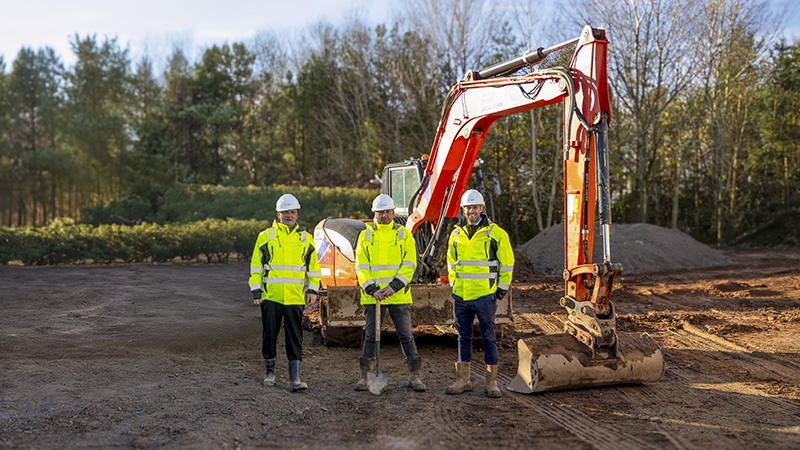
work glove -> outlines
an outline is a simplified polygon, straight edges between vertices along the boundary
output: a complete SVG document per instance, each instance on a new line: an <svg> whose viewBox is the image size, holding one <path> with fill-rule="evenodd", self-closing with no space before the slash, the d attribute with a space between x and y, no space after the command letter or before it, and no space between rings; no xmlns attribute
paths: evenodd
<svg viewBox="0 0 800 450"><path fill-rule="evenodd" d="M496 291L496 299L498 300L502 300L502 298L506 295L507 291L508 290L499 289L499 287Z"/></svg>

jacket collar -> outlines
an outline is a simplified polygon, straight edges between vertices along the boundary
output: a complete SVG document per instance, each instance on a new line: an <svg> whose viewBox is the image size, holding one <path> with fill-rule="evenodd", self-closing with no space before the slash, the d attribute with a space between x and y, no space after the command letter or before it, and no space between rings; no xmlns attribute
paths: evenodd
<svg viewBox="0 0 800 450"><path fill-rule="evenodd" d="M304 228L298 226L300 225L296 224L295 224L294 228L290 230L287 226L279 222L278 222L276 218L273 222L273 228L289 234L295 231L299 232L304 230Z"/></svg>
<svg viewBox="0 0 800 450"><path fill-rule="evenodd" d="M481 215L481 220L475 225L479 228L485 227L490 225L493 223L484 212ZM463 228L470 226L467 221L466 217L462 217L459 221L457 225Z"/></svg>
<svg viewBox="0 0 800 450"><path fill-rule="evenodd" d="M380 224L373 220L372 228L378 231L393 230L395 227L395 222L393 221L386 225Z"/></svg>

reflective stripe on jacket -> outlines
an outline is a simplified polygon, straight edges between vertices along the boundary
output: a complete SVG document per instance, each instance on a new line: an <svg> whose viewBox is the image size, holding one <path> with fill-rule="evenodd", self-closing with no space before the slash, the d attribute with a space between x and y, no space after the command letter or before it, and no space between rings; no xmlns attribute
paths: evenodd
<svg viewBox="0 0 800 450"><path fill-rule="evenodd" d="M260 299L288 305L305 305L305 292L318 293L321 274L313 240L309 239L305 229L296 226L290 231L286 225L274 221L272 227L261 232L258 236L252 256L249 283L251 291L256 297L260 290Z"/></svg>
<svg viewBox="0 0 800 450"><path fill-rule="evenodd" d="M364 292L373 284L381 289L392 283L393 287L397 287L395 294L380 302L387 305L412 303L409 285L416 268L416 247L414 238L411 232L401 225L394 223L383 225L372 222L359 235L356 248L356 264L358 281L362 289L361 294L361 305L376 303L375 297Z"/></svg>
<svg viewBox="0 0 800 450"><path fill-rule="evenodd" d="M474 300L487 295L495 293L497 289L508 290L511 283L514 264L514 254L506 232L487 218L483 217L471 239L468 233L468 224L458 224L451 233L448 246L447 259L449 280L452 287L453 294L465 300Z"/></svg>

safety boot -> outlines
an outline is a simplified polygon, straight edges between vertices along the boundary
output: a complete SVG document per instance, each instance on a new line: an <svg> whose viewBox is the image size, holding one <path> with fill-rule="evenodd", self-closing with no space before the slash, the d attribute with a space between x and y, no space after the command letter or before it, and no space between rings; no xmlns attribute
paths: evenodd
<svg viewBox="0 0 800 450"><path fill-rule="evenodd" d="M270 386L274 385L275 381L275 361L277 361L274 358L270 359L266 359L264 360L266 372L266 375L262 383L265 386Z"/></svg>
<svg viewBox="0 0 800 450"><path fill-rule="evenodd" d="M289 362L290 388L292 392L304 391L308 389L308 385L300 380L301 360L293 360Z"/></svg>
<svg viewBox="0 0 800 450"><path fill-rule="evenodd" d="M426 391L426 386L421 380L421 374L420 376L422 357L417 357L419 358L407 361L409 367L410 375L409 381L407 386L417 392L422 392Z"/></svg>
<svg viewBox="0 0 800 450"><path fill-rule="evenodd" d="M486 393L488 397L494 398L498 398L502 396L502 394L497 384L498 365L486 365L487 372L486 373L486 380L487 386Z"/></svg>
<svg viewBox="0 0 800 450"><path fill-rule="evenodd" d="M367 373L375 370L376 359L359 358L359 363L361 374L359 379L354 389L357 391L364 391L368 390L367 379Z"/></svg>
<svg viewBox="0 0 800 450"><path fill-rule="evenodd" d="M446 394L461 394L465 392L472 391L472 387L470 383L470 362L457 363L455 365L457 378L454 383L446 388Z"/></svg>

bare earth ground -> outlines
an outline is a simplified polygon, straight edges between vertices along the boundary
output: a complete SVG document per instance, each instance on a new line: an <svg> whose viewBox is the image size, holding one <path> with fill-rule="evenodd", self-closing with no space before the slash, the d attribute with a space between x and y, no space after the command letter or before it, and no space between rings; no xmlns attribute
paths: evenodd
<svg viewBox="0 0 800 450"><path fill-rule="evenodd" d="M626 275L614 295L622 330L649 332L664 349L667 367L664 378L652 384L547 393L525 396L505 391L501 399L487 399L482 391L483 367L472 366L476 391L459 396L445 396L444 389L454 378L455 339L446 336L418 338L427 393L415 393L404 387L407 377L398 342L390 336L384 344L382 367L389 372L389 390L380 397L351 390L358 374L359 349L323 347L316 333L306 332L303 374L311 389L299 394L287 391L286 359L279 359L277 386L261 387L260 324L258 309L249 301L247 263L31 267L0 267L0 448L116 447L153 448L430 448L665 449L800 448L800 250L724 251L735 265L718 268ZM531 278L532 282L514 285L516 324L503 338L500 381L504 388L516 370L515 340L529 335L560 332L564 315L557 305L562 283L556 278ZM478 349L474 361L483 360Z"/></svg>

